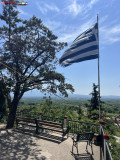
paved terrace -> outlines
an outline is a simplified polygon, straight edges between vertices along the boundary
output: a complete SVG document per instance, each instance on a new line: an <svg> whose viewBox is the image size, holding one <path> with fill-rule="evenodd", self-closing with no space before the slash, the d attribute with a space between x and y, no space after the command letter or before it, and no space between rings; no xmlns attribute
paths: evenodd
<svg viewBox="0 0 120 160"><path fill-rule="evenodd" d="M93 150L94 154L92 157L91 153L91 149L89 145L88 148L88 152L90 153L87 153L85 149L86 147L86 142L80 142L78 146L79 150L79 155L77 155L76 148L74 148L74 154L71 153L72 147L72 142L71 135L69 135L69 138L65 137L63 141L61 143L61 136L58 134L52 133L52 135L48 133L44 133L40 135L35 135L34 132L26 130L23 131L23 129L19 129L7 130L2 128L5 126L2 126L0 130L0 160L84 160L99 160L100 158L100 148L97 146L93 145Z"/></svg>

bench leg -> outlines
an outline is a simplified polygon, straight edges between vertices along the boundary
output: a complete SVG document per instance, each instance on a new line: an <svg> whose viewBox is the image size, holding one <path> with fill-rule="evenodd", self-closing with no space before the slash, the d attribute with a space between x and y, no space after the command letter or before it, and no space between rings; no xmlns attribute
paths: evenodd
<svg viewBox="0 0 120 160"><path fill-rule="evenodd" d="M69 132L67 135L67 139L69 136Z"/></svg>
<svg viewBox="0 0 120 160"><path fill-rule="evenodd" d="M93 156L93 152L92 141L91 143L91 148L92 154Z"/></svg>
<svg viewBox="0 0 120 160"><path fill-rule="evenodd" d="M86 147L86 151L88 151L88 142L91 147L92 154L93 156L93 151L92 142L88 141L90 142L87 141Z"/></svg>
<svg viewBox="0 0 120 160"><path fill-rule="evenodd" d="M76 147L74 140L73 142L72 149L72 154L73 152L73 148Z"/></svg>
<svg viewBox="0 0 120 160"><path fill-rule="evenodd" d="M78 153L78 142L76 145L77 151L77 155Z"/></svg>
<svg viewBox="0 0 120 160"><path fill-rule="evenodd" d="M72 151L73 154L73 147L76 147L77 151L77 155L78 153L78 143L77 142L73 142Z"/></svg>
<svg viewBox="0 0 120 160"><path fill-rule="evenodd" d="M72 146L72 154L73 152L73 147L75 146Z"/></svg>
<svg viewBox="0 0 120 160"><path fill-rule="evenodd" d="M86 151L88 151L88 140L86 146Z"/></svg>
<svg viewBox="0 0 120 160"><path fill-rule="evenodd" d="M38 134L38 127L36 127L36 134Z"/></svg>
<svg viewBox="0 0 120 160"><path fill-rule="evenodd" d="M64 140L64 136L65 136L63 132L62 134L62 142Z"/></svg>

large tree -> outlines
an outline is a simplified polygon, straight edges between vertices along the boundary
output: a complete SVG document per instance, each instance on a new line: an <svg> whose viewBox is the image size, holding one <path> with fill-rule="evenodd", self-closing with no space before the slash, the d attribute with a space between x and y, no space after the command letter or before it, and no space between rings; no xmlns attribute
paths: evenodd
<svg viewBox="0 0 120 160"><path fill-rule="evenodd" d="M48 28L43 25L42 21L34 16L28 20L23 20L18 17L19 12L17 10L17 6L14 4L3 4L3 10L1 15L0 13L0 20L6 24L0 27L0 69L2 73L7 79L7 85L9 86L10 90L13 94L13 98L9 104L9 113L8 120L6 128L11 128L13 127L16 114L17 107L20 99L21 99L25 92L35 89L37 89L43 92L47 91L56 94L59 90L62 96L68 96L67 90L73 92L74 90L71 84L67 84L65 81L65 77L61 74L56 72L56 65L57 63L56 52L58 52L62 49L68 44L62 43L57 41L57 36L54 35Z"/></svg>

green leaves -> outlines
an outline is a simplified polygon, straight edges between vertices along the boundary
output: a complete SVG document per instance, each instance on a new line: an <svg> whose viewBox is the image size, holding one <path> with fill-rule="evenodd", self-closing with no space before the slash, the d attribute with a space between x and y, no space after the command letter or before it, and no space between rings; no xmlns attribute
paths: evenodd
<svg viewBox="0 0 120 160"><path fill-rule="evenodd" d="M57 36L52 33L42 22L42 20L34 16L28 20L22 20L17 17L19 13L16 9L16 5L3 5L3 12L0 16L0 19L8 24L0 28L0 34L2 38L0 39L3 43L1 50L0 61L7 66L3 67L0 65L0 69L6 68L7 72L6 73L6 77L10 78L14 83L12 87L11 86L11 91L16 92L16 88L20 88L19 89L18 93L22 95L25 92L36 88L42 91L46 91L54 93L58 93L58 91L64 96L68 96L67 91L74 92L72 85L65 83L65 79L63 75L55 71L57 61L56 52L58 52L62 49L68 44L57 41ZM19 85L19 87L16 86Z"/></svg>
<svg viewBox="0 0 120 160"><path fill-rule="evenodd" d="M89 100L89 104L86 104L86 105L88 112L88 117L92 119L93 120L97 120L99 117L99 98L98 87L99 86L95 85L95 83L93 83L93 89L92 93L89 94L92 95L91 99ZM102 109L102 103L105 103L100 100L100 104Z"/></svg>

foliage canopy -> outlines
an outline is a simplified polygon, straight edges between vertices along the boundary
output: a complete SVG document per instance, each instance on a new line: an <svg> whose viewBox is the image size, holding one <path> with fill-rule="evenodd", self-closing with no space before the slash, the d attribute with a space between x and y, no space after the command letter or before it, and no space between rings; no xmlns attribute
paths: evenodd
<svg viewBox="0 0 120 160"><path fill-rule="evenodd" d="M67 90L73 92L74 90L71 84L67 84L65 81L65 77L61 74L56 72L56 67L57 63L56 52L58 52L66 46L67 44L63 42L57 42L57 37L47 27L43 25L42 20L34 16L28 20L23 20L18 17L19 13L15 4L9 5L3 4L3 12L0 16L0 20L4 21L5 25L2 27L0 27L0 43L2 44L0 47L0 69L2 73L6 78L8 87L10 88L10 92L13 92L14 97L10 104L10 113L9 117L13 116L12 122L15 117L16 110L19 101L25 92L35 89L39 89L42 93L47 91L56 94L59 90L62 96L68 96ZM12 124L11 126L13 126L13 122Z"/></svg>

